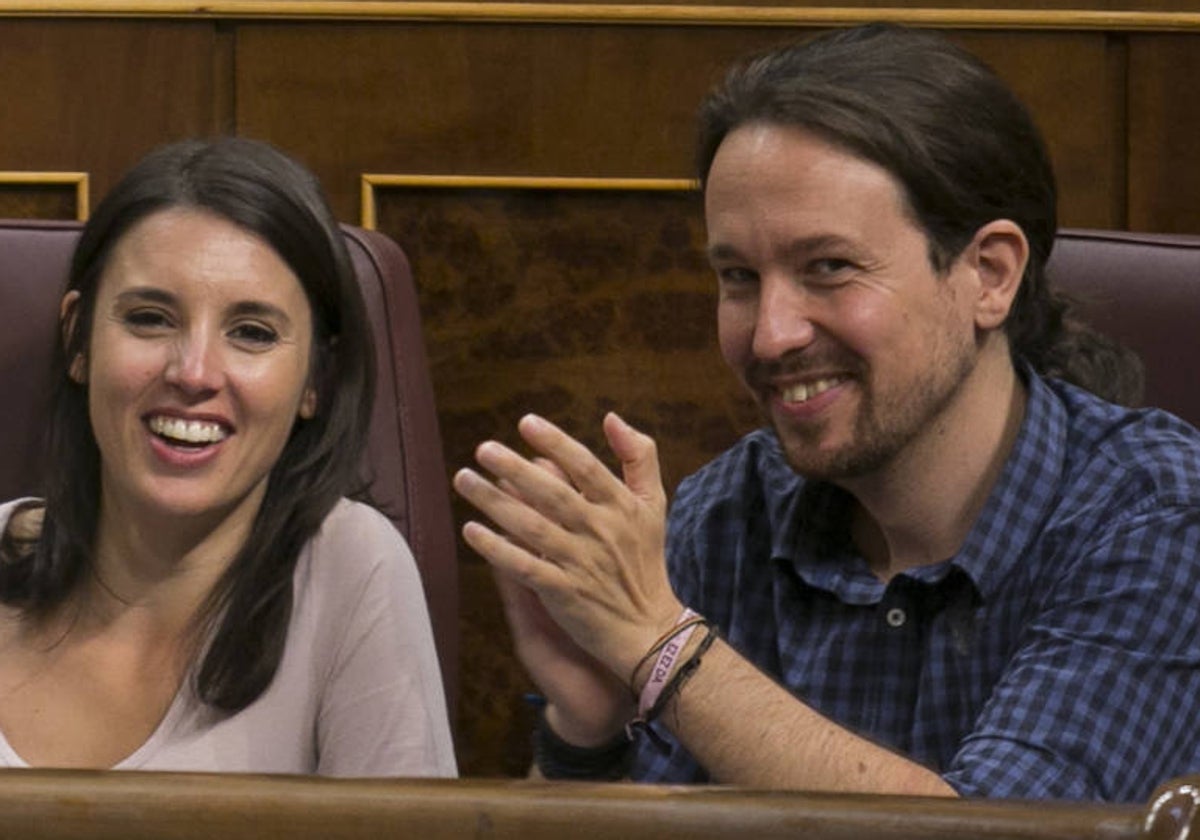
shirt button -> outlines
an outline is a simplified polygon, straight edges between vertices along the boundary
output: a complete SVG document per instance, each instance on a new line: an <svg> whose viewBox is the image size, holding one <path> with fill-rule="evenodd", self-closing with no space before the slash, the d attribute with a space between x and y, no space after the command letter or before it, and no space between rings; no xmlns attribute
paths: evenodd
<svg viewBox="0 0 1200 840"><path fill-rule="evenodd" d="M894 628L902 627L905 624L907 616L904 610L897 607L888 610L886 614L886 620L889 625Z"/></svg>

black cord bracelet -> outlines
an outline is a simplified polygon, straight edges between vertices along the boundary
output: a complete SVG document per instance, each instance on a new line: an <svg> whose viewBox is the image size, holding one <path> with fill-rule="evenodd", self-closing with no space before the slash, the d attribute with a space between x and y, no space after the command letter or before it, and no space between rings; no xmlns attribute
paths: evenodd
<svg viewBox="0 0 1200 840"><path fill-rule="evenodd" d="M628 776L633 753L631 741L623 731L608 742L595 747L579 747L566 742L555 733L546 721L544 707L538 711L533 738L534 760L539 771L545 779L571 780L616 781Z"/></svg>
<svg viewBox="0 0 1200 840"><path fill-rule="evenodd" d="M714 625L708 625L707 633L690 657L677 668L650 709L646 713L644 717L634 718L626 727L626 734L631 740L636 732L644 731L653 737L653 732L648 725L659 716L671 698L675 696L699 667L703 656L719 636L719 629Z"/></svg>

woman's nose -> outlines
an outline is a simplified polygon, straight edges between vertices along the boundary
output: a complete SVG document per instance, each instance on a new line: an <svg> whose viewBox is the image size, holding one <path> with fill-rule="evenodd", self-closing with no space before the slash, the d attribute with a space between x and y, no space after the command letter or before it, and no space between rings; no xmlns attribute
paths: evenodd
<svg viewBox="0 0 1200 840"><path fill-rule="evenodd" d="M174 342L164 375L166 381L188 393L195 393L215 390L219 388L222 376L220 356L216 343L202 335L189 333L182 335Z"/></svg>

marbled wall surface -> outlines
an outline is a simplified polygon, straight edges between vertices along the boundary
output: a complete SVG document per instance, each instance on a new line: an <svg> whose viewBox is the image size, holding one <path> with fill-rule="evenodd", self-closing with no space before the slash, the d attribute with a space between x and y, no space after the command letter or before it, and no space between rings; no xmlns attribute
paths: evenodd
<svg viewBox="0 0 1200 840"><path fill-rule="evenodd" d="M75 218L77 213L77 204L74 186L66 187L56 185L4 183L0 178L0 218L61 220Z"/></svg>
<svg viewBox="0 0 1200 840"><path fill-rule="evenodd" d="M414 266L449 470L469 463L474 446L491 437L516 446L515 423L527 411L541 413L607 456L599 426L604 413L612 409L657 438L668 489L755 424L757 414L718 356L715 332L715 283L703 255L703 230L698 196L690 192L559 190L386 189L378 194L379 227L402 243ZM530 688L511 652L510 642L488 567L463 545L461 570L462 623L458 741L463 773L473 775L521 774L527 766L529 712L521 697ZM456 517L461 524L471 513L456 500Z"/></svg>

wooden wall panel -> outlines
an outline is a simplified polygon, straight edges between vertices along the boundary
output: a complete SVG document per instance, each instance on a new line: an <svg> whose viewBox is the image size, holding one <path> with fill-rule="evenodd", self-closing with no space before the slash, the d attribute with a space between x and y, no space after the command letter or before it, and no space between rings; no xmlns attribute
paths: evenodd
<svg viewBox="0 0 1200 840"><path fill-rule="evenodd" d="M358 193L352 167L371 172L690 177L694 111L705 90L735 58L809 33L798 29L394 24L324 28L296 25L245 25L238 36L238 128L243 133L275 141L299 154L325 178L336 210L345 217L355 212ZM1124 219L1124 104L1123 45L1102 33L955 33L950 35L991 63L1030 105L1044 129L1059 171L1064 225L1118 227Z"/></svg>
<svg viewBox="0 0 1200 840"><path fill-rule="evenodd" d="M1193 81L1200 77L1200 35L1146 35L1131 38L1129 62L1130 92L1129 171L1129 227L1134 230L1194 233L1200 232L1200 156L1197 152L1197 139L1200 135L1200 87Z"/></svg>
<svg viewBox="0 0 1200 840"><path fill-rule="evenodd" d="M351 170L401 173L690 177L692 118L698 100L720 68L742 53L789 37L779 30L596 26L388 24L317 28L295 25L243 26L238 35L238 125L241 132L284 143L326 177L338 213L356 213L358 184Z"/></svg>
<svg viewBox="0 0 1200 840"><path fill-rule="evenodd" d="M174 139L213 132L217 126L214 84L215 24L205 21L74 21L6 20L0 23L0 86L4 131L0 133L0 170L81 170L90 173L93 195L102 196L120 174L152 147Z"/></svg>
<svg viewBox="0 0 1200 840"><path fill-rule="evenodd" d="M992 33L950 33L951 38L989 63L1006 80L1029 107L1045 137L1054 163L1059 187L1059 216L1062 226L1122 228L1125 215L1125 49L1123 40L1100 33Z"/></svg>

